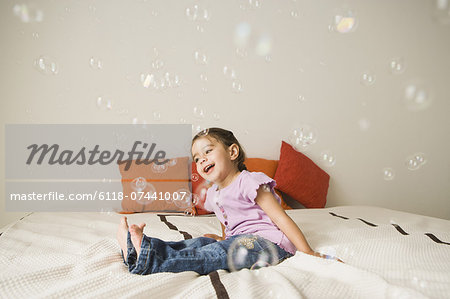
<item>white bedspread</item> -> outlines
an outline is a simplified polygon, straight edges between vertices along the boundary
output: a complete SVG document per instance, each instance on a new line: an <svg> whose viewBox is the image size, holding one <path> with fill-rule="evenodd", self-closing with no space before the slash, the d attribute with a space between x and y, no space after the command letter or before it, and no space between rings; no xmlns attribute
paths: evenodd
<svg viewBox="0 0 450 299"><path fill-rule="evenodd" d="M162 273L143 276L129 274L121 258L118 244L115 238L117 226L121 215L113 213L34 213L15 223L0 235L0 298L32 297L36 298L59 297L107 298L125 297L190 298L405 298L450 298L450 221L375 207L363 206L342 206L323 209L293 210L287 212L301 228L313 249L324 252L334 251L345 264L300 253L276 266L254 270L243 270L232 273L222 270L209 275L201 276L194 272L173 273ZM145 234L167 240L182 240L186 236L179 231L198 237L205 233L219 233L219 224L215 217L165 216L166 220L177 228L172 230L157 214L127 214L130 223L146 222Z"/></svg>

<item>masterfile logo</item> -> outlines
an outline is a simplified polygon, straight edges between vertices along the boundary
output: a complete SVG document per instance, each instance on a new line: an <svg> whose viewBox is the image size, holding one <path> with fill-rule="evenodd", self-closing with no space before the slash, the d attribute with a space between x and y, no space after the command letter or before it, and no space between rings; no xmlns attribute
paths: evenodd
<svg viewBox="0 0 450 299"><path fill-rule="evenodd" d="M190 149L192 136L191 125L185 124L163 125L110 125L26 124L8 124L5 128L6 179L5 198L7 211L88 211L111 210L112 205L111 198L118 198L122 189L120 168L128 170L131 164L154 166L167 166L170 160L179 157L190 157ZM172 178L167 178L168 185Z"/></svg>

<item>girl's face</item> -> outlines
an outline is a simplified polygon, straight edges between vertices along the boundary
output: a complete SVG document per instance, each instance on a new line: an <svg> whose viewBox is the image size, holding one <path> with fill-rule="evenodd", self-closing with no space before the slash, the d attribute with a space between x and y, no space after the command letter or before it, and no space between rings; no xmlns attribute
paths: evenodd
<svg viewBox="0 0 450 299"><path fill-rule="evenodd" d="M239 153L237 145L234 144L227 148L221 143L214 138L205 137L201 137L194 141L192 148L193 159L196 164L197 171L204 179L220 185L230 180L238 171L234 161L237 157Z"/></svg>

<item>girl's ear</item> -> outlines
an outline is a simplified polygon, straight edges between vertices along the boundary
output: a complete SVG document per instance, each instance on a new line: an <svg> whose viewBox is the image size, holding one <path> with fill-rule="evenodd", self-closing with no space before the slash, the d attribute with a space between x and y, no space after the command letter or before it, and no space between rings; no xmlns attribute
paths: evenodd
<svg viewBox="0 0 450 299"><path fill-rule="evenodd" d="M229 152L231 160L235 160L239 155L239 147L235 144L233 144L229 146Z"/></svg>

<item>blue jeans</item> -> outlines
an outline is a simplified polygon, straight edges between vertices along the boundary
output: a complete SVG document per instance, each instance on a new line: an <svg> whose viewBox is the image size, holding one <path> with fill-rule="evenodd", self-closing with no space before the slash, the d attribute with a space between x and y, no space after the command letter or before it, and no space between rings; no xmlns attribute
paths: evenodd
<svg viewBox="0 0 450 299"><path fill-rule="evenodd" d="M169 242L144 235L141 242L141 249L138 259L136 251L131 241L130 234L128 231L127 242L127 260L123 262L127 265L130 273L144 275L161 272L173 272L194 271L201 275L204 275L220 269L229 270L228 261L228 250L235 239L241 237L245 238L248 250L248 255L242 268L250 268L257 262L259 254L270 243L274 245L278 254L278 263L293 255L275 244L255 235L237 235L221 241L217 241L211 238L203 237L174 242Z"/></svg>

